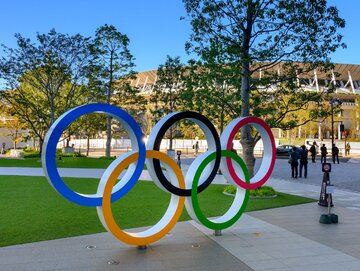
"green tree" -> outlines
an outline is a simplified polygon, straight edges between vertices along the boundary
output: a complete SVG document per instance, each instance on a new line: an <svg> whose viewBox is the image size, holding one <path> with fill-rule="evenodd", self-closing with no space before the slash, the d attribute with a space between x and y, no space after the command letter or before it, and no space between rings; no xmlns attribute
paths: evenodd
<svg viewBox="0 0 360 271"><path fill-rule="evenodd" d="M235 108L236 115L247 116L251 115L262 116L273 127L280 124L285 115L296 111L296 107L305 108L313 94L305 92L297 92L297 77L329 62L328 56L340 46L346 46L341 43L342 37L338 32L338 28L343 28L345 24L344 20L340 18L336 7L328 6L326 0L317 1L307 0L183 0L187 13L190 18L192 26L192 33L186 47L189 52L194 52L199 55L205 64L217 58L219 65L230 65L234 68L233 83L233 91L241 97L239 107ZM254 158L253 151L256 141L249 125L241 129L241 143L244 150L244 160L253 174ZM255 74L260 71L267 75L260 80L255 80ZM278 95L273 95L268 89L274 86ZM276 101L285 95L289 95L288 101ZM277 114L279 105L284 109L281 114ZM281 61L281 75L276 71ZM320 103L319 97L312 98Z"/></svg>
<svg viewBox="0 0 360 271"><path fill-rule="evenodd" d="M82 136L86 137L87 142L86 155L87 156L89 156L90 144L90 139L94 138L106 129L105 115L94 113L92 113L87 115L80 118L78 127L77 132L80 137Z"/></svg>
<svg viewBox="0 0 360 271"><path fill-rule="evenodd" d="M17 148L17 144L22 140L25 134L24 127L22 123L17 119L15 118L11 118L4 123L4 127L7 128L8 133L7 134L8 137L10 137L13 143L13 149L15 149Z"/></svg>
<svg viewBox="0 0 360 271"><path fill-rule="evenodd" d="M234 92L232 83L234 76L234 69L229 65L223 65L216 61L210 60L206 63L199 61L190 61L185 73L187 75L185 78L185 87L180 94L180 100L183 107L189 109L201 112L207 116L215 125L221 134L222 130L223 132L224 124L229 121L232 116L236 115L237 109L239 106L240 96L238 92Z"/></svg>
<svg viewBox="0 0 360 271"><path fill-rule="evenodd" d="M109 104L115 103L119 105L130 104L135 104L138 100L138 90L130 87L127 79L130 79L134 65L134 58L129 49L130 40L127 36L119 32L114 26L105 24L97 29L91 49L93 58L90 73L90 82L92 87L99 95L98 100L103 101ZM111 149L112 129L112 119L109 115L107 119L106 137L107 135L105 155L110 156ZM117 94L116 100L113 96Z"/></svg>
<svg viewBox="0 0 360 271"><path fill-rule="evenodd" d="M9 104L14 115L38 136L41 148L45 133L58 116L69 109L81 103L84 92L83 86L86 81L86 69L89 64L89 39L78 34L71 36L67 34L62 34L57 32L53 29L47 34L36 34L36 43L18 34L15 35L17 41L18 47L14 49L3 46L4 57L0 59L0 76L4 81L6 85L6 90L0 92L1 98Z"/></svg>
<svg viewBox="0 0 360 271"><path fill-rule="evenodd" d="M141 126L143 131L147 124L145 118L147 101L144 95L140 94L140 88L132 87L130 83L128 76L126 79L119 80L114 83L114 88L115 92L111 100L111 103L123 109L133 116L137 123ZM122 136L125 131L124 127L117 122L111 122L111 133L113 137L117 137Z"/></svg>
<svg viewBox="0 0 360 271"><path fill-rule="evenodd" d="M152 110L153 116L154 114L155 122L163 116L173 112L180 109L180 97L182 90L183 86L184 70L183 65L181 62L180 57L172 57L167 55L165 62L158 67L157 74L158 78L155 86L153 91L151 94L150 102L155 105ZM169 148L171 151L173 148L173 127L170 127L168 136L170 141Z"/></svg>

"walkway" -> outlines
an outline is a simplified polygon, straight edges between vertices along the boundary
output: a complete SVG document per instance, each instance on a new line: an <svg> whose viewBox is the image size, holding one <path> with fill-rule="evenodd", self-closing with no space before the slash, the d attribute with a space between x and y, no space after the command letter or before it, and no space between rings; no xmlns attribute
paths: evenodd
<svg viewBox="0 0 360 271"><path fill-rule="evenodd" d="M214 236L212 231L205 228L192 221L178 223L169 235L144 250L140 250L123 244L107 233L103 233L21 245L0 248L0 271L13 270L244 270L313 271L327 270L360 271L360 193L336 188L334 196L335 207L332 211L339 215L339 224L324 225L318 222L320 215L328 210L314 203L247 213L231 228L223 231L223 236ZM278 191L318 198L321 180L318 180L315 171L310 172L307 180L287 178L288 170L282 163L277 161L276 174L284 176L270 179L268 183ZM0 174L32 175L41 176L41 169L22 169L0 168ZM61 169L60 173L65 176L88 174L93 177L101 175L102 170ZM352 173L345 167L336 167L337 171L344 170L341 174L344 182ZM347 163L353 171L358 172L358 165ZM218 183L224 182L221 175L217 175ZM149 178L148 173L144 172L142 178ZM284 169L281 174L278 169ZM335 184L338 180L332 179Z"/></svg>

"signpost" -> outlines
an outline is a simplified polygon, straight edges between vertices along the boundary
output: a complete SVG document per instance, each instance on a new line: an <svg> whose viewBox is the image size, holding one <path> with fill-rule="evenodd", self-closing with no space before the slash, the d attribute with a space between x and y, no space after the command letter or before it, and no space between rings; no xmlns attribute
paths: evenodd
<svg viewBox="0 0 360 271"><path fill-rule="evenodd" d="M318 204L322 206L328 207L328 213L326 214L322 214L320 217L319 222L323 224L339 223L338 222L338 216L335 214L331 213L331 207L333 207L332 195L334 194L334 185L331 184L330 181L329 173L331 172L331 164L329 163L324 163L322 166L322 171L324 172L320 195L319 202Z"/></svg>

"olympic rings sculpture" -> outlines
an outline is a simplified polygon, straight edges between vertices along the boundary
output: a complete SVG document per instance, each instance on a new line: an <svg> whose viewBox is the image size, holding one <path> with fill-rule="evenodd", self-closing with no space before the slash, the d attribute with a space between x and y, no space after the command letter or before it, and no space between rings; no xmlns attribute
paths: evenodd
<svg viewBox="0 0 360 271"><path fill-rule="evenodd" d="M59 194L72 202L85 206L96 206L99 218L104 227L118 239L130 245L146 245L158 241L175 226L185 206L190 216L198 222L211 229L218 230L228 228L236 222L245 210L249 197L249 189L255 189L263 185L269 178L273 170L275 162L275 143L270 128L260 119L253 117L240 117L230 122L219 138L216 129L208 119L199 113L189 111L172 113L166 116L155 125L150 135L146 147L143 141L143 135L140 128L136 122L127 112L113 105L96 103L84 105L71 109L58 118L50 128L45 137L42 153L42 165L48 181ZM122 154L111 163L101 177L96 194L80 194L70 189L64 182L60 176L56 166L56 146L64 130L74 121L80 117L93 112L105 113L120 122L128 132L132 147L132 151ZM136 233L127 232L120 228L114 219L111 207L111 203L121 198L131 190L138 180L146 163L150 175L158 187L171 194L170 202L164 215L155 225L144 231ZM160 152L160 143L167 130L175 123L183 119L188 119L199 125L205 135L208 145L208 150L197 157L190 166L185 176L175 161L164 153ZM226 213L215 219L209 219L201 211L198 200L197 194L208 188L220 168L226 181L237 186L237 190L232 204ZM259 169L255 175L251 178L244 162L238 155L231 151L233 139L242 126L249 124L253 125L260 134L264 144L264 155ZM119 175L125 172L118 181ZM166 169L165 175L162 168Z"/></svg>

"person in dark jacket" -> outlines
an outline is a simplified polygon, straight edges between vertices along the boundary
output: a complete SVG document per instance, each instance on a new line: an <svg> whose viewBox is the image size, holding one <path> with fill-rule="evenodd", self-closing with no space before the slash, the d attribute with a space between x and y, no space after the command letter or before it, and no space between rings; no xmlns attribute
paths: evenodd
<svg viewBox="0 0 360 271"><path fill-rule="evenodd" d="M334 144L333 143L332 150L332 158L334 165L337 160L338 165L339 163L339 151L338 147Z"/></svg>
<svg viewBox="0 0 360 271"><path fill-rule="evenodd" d="M300 165L299 168L299 176L301 179L302 175L302 169L304 169L304 178L307 178L307 174L308 156L308 150L307 150L305 145L303 145L302 144L301 149L299 152ZM313 144L312 146L314 146Z"/></svg>
<svg viewBox="0 0 360 271"><path fill-rule="evenodd" d="M327 148L326 147L324 143L320 149L321 155L321 163L326 163Z"/></svg>
<svg viewBox="0 0 360 271"><path fill-rule="evenodd" d="M311 146L309 150L311 154L312 162L315 163L316 153L316 148L317 146L315 140L312 146L311 144Z"/></svg>
<svg viewBox="0 0 360 271"><path fill-rule="evenodd" d="M293 147L291 153L290 151L291 166L292 178L297 178L298 176L298 168L299 164L298 163L299 155L296 149L296 147Z"/></svg>

